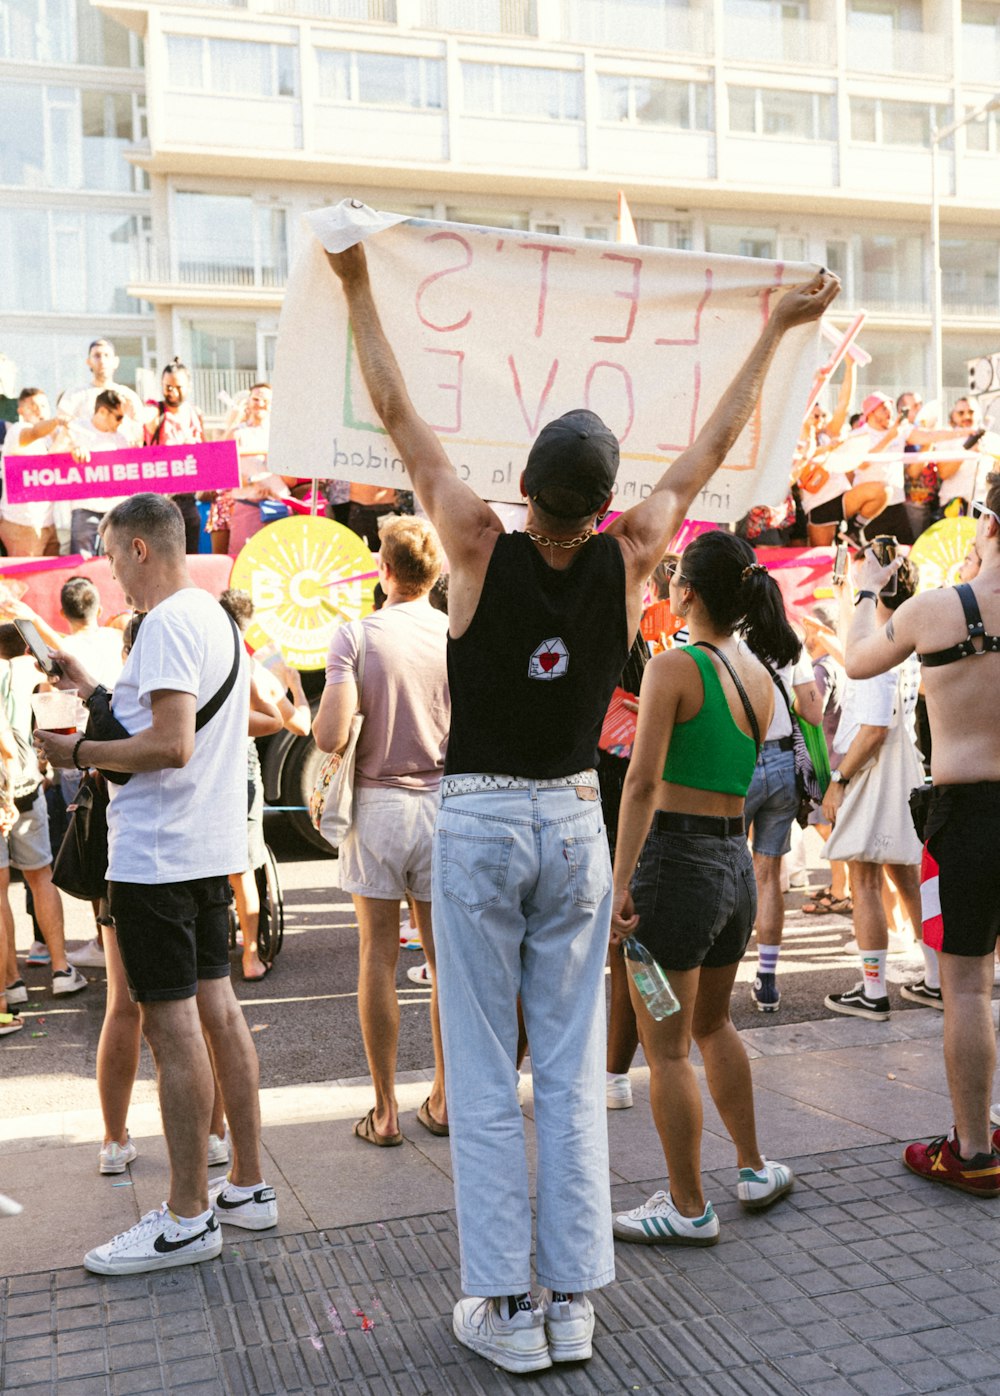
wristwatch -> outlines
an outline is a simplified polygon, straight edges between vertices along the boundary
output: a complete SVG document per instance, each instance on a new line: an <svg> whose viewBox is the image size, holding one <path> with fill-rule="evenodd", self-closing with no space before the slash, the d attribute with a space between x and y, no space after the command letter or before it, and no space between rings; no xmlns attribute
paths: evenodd
<svg viewBox="0 0 1000 1396"><path fill-rule="evenodd" d="M830 776L831 783L844 786L849 782L849 778L843 775L839 769L833 769Z"/></svg>

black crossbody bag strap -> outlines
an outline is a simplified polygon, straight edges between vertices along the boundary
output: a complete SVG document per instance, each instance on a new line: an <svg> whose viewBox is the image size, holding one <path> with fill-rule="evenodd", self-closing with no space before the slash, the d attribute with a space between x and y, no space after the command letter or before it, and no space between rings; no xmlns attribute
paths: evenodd
<svg viewBox="0 0 1000 1396"><path fill-rule="evenodd" d="M242 641L235 620L226 612L233 631L235 650L233 664L227 678L210 700L197 712L195 722L195 732L201 730L216 714L228 698L234 686L240 670Z"/></svg>
<svg viewBox="0 0 1000 1396"><path fill-rule="evenodd" d="M756 747L756 754L759 759L761 745L761 739L758 721L745 689L734 667L722 651L714 645L706 641L692 642L697 646L712 651L724 665L733 681L746 713Z"/></svg>

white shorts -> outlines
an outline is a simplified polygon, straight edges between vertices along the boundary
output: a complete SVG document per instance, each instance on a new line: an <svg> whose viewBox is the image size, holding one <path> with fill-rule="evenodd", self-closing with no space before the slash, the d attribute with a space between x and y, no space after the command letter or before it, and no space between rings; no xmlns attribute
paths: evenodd
<svg viewBox="0 0 1000 1396"><path fill-rule="evenodd" d="M399 900L408 892L417 901L429 901L431 897L431 868L433 831L440 800L440 789L424 790L386 787L356 790L353 823L338 852L336 879L340 888L349 893L378 899Z"/></svg>
<svg viewBox="0 0 1000 1396"><path fill-rule="evenodd" d="M12 866L23 871L31 871L45 867L52 862L47 805L44 793L40 787L30 811L20 814L6 838L0 838L0 871Z"/></svg>

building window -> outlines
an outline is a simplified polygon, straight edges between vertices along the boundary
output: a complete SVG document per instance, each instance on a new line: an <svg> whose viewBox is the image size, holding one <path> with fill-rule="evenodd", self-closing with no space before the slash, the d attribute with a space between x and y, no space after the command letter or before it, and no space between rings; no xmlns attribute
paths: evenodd
<svg viewBox="0 0 1000 1396"><path fill-rule="evenodd" d="M0 59L63 64L70 63L120 68L140 68L138 40L134 44L128 30L83 0L0 0Z"/></svg>
<svg viewBox="0 0 1000 1396"><path fill-rule="evenodd" d="M585 240L602 241L610 241L614 240L614 231L610 227L594 225L586 225L583 230L583 236Z"/></svg>
<svg viewBox="0 0 1000 1396"><path fill-rule="evenodd" d="M135 137L135 115L133 94L10 82L0 85L0 184L24 187L127 191L132 189L134 176L122 153Z"/></svg>
<svg viewBox="0 0 1000 1396"><path fill-rule="evenodd" d="M132 250L139 233L139 219L129 214L70 210L18 210L0 207L0 310L52 313L138 314L142 308L140 302L128 295L125 289L130 277Z"/></svg>
<svg viewBox="0 0 1000 1396"><path fill-rule="evenodd" d="M831 141L835 139L834 98L828 94L736 86L728 86L729 126L731 131L793 139Z"/></svg>
<svg viewBox="0 0 1000 1396"><path fill-rule="evenodd" d="M582 116L582 87L580 74L575 71L472 62L461 62L464 112L477 115L518 116L557 120L580 120Z"/></svg>
<svg viewBox="0 0 1000 1396"><path fill-rule="evenodd" d="M978 152L1000 152L1000 112L992 111L971 122L964 127L966 151ZM1000 44L998 44L997 67L1000 81ZM965 112L967 116L974 107L967 107Z"/></svg>
<svg viewBox="0 0 1000 1396"><path fill-rule="evenodd" d="M603 121L641 125L650 125L682 130L711 130L711 94L707 84L646 77L633 77L613 75L599 75L600 116Z"/></svg>
<svg viewBox="0 0 1000 1396"><path fill-rule="evenodd" d="M324 99L369 105L437 109L444 108L444 65L442 60L401 55L318 49L316 53L319 96Z"/></svg>
<svg viewBox="0 0 1000 1396"><path fill-rule="evenodd" d="M257 202L251 196L225 195L178 191L174 196L174 222L176 274L180 280L200 284L281 286L286 281L288 266L287 211L280 206Z"/></svg>
<svg viewBox="0 0 1000 1396"><path fill-rule="evenodd" d="M167 35L168 81L172 87L228 95L263 97L295 96L297 91L297 55L293 46L238 40Z"/></svg>
<svg viewBox="0 0 1000 1396"><path fill-rule="evenodd" d="M966 310L984 309L995 313L998 306L998 288L1000 284L1000 243L995 239L968 238L964 239L943 239L941 246L942 294L945 305Z"/></svg>
<svg viewBox="0 0 1000 1396"><path fill-rule="evenodd" d="M931 109L927 104L884 99L852 96L850 102L852 139L860 142L917 147L930 147ZM938 125L946 124L948 119L946 109L938 108Z"/></svg>
<svg viewBox="0 0 1000 1396"><path fill-rule="evenodd" d="M635 223L639 243L644 246L685 250L690 250L692 246L690 223L680 220L671 220L636 218Z"/></svg>
<svg viewBox="0 0 1000 1396"><path fill-rule="evenodd" d="M777 256L777 230L772 228L757 228L725 224L708 226L706 244L708 252L721 254L756 257L774 261Z"/></svg>

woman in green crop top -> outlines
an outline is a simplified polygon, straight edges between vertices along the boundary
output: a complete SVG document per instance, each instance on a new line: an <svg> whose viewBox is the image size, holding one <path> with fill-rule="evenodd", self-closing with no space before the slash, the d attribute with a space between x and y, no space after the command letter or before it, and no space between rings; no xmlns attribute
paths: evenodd
<svg viewBox="0 0 1000 1396"><path fill-rule="evenodd" d="M666 1159L670 1187L613 1222L617 1237L646 1244L712 1245L719 1237L719 1220L704 1196L700 1174L701 1095L689 1058L691 1040L698 1042L711 1095L738 1152L738 1199L750 1209L769 1206L793 1186L790 1168L764 1159L758 1149L749 1063L730 1016L730 1000L737 969L753 928L757 891L744 828L743 809L760 741L771 720L775 689L763 660L780 666L799 644L786 619L779 589L745 541L722 531L701 535L683 554L671 580L670 608L687 619L691 644L656 656L646 668L640 695L638 729L622 797L614 871L615 885L611 939L617 945L633 934L666 971L681 1010L656 1023L631 985L640 1037L650 1070L651 1104Z"/></svg>

